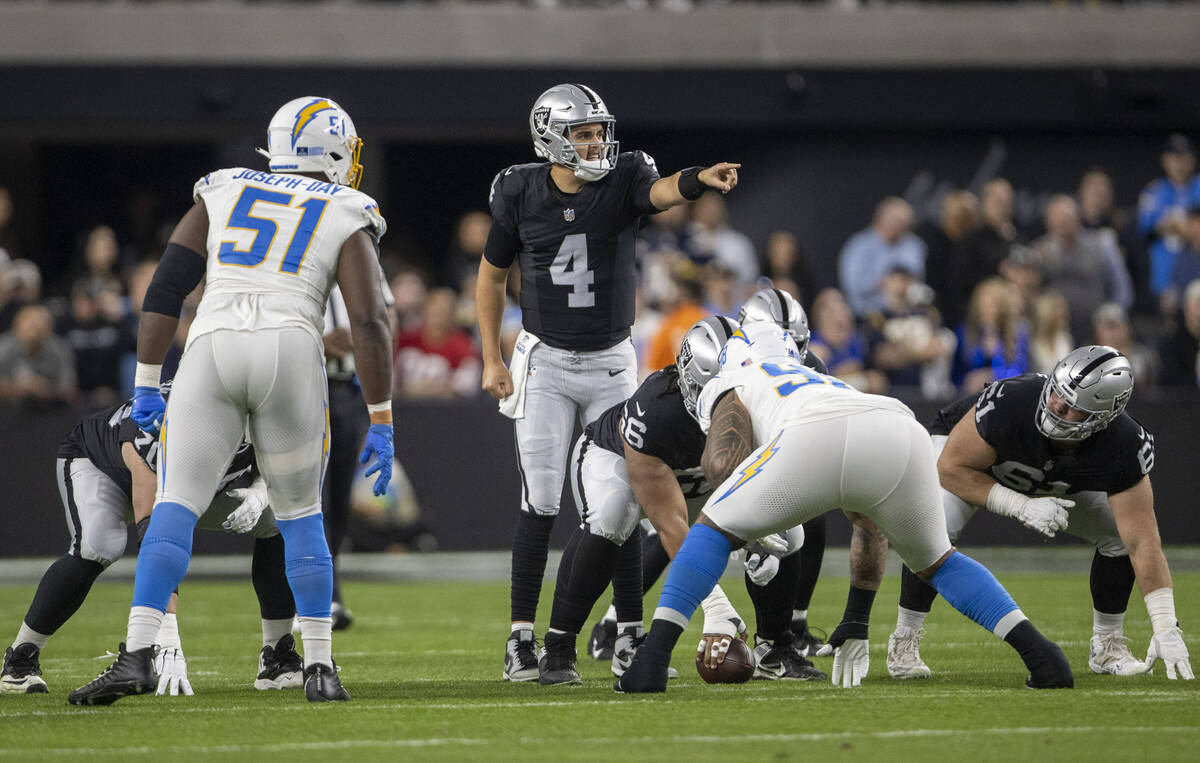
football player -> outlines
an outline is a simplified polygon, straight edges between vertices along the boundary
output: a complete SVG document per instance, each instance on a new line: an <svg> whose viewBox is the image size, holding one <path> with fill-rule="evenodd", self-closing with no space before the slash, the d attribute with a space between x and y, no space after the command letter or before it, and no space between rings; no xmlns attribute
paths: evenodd
<svg viewBox="0 0 1200 763"><path fill-rule="evenodd" d="M289 101L276 112L268 127L269 172L240 168L218 170L198 180L193 191L195 204L176 226L146 294L139 334L136 384L131 416L143 428L161 425L162 452L157 502L139 555L126 642L113 666L68 698L73 704L104 704L151 689L153 641L171 592L186 574L196 521L247 428L285 547L287 577L295 599L303 643L305 695L312 702L348 700L331 657L332 563L322 524L320 493L329 439L322 336L324 306L335 280L346 300L358 376L371 421L361 461L375 460L365 474L378 473L375 494L386 491L393 460L391 389L391 333L379 285L378 240L387 228L374 200L356 190L362 174L359 154L362 143L347 112L328 98L306 97ZM159 391L160 365L178 321L182 298L204 280L205 288L175 380L169 411Z"/></svg>
<svg viewBox="0 0 1200 763"><path fill-rule="evenodd" d="M0 693L44 693L49 690L41 674L39 656L52 635L79 609L98 576L125 552L128 524L135 524L140 538L151 519L160 449L157 439L140 429L130 418L131 400L83 418L59 447L56 474L71 537L68 552L47 569L12 645L6 650L0 681ZM245 442L236 453L199 525L207 529L253 532L255 539L252 576L262 615L263 642L256 688L282 688L300 685L301 664L289 630L295 607L284 571L283 544L266 503L265 487L257 471L252 448ZM159 675L158 693L191 693L175 615L176 597L174 593L156 640L155 672Z"/></svg>
<svg viewBox="0 0 1200 763"><path fill-rule="evenodd" d="M539 674L533 627L552 526L557 515L574 425L591 422L608 407L626 400L636 387L636 359L629 331L634 318L636 232L642 216L696 200L710 187L725 193L737 186L739 165L728 163L686 169L662 179L652 158L639 151L621 153L615 134L615 119L597 93L585 85L560 84L539 95L530 112L529 123L535 153L549 162L511 166L495 176L489 198L493 220L479 269L476 295L483 360L482 387L500 402L501 412L513 419L522 493L512 555L511 616L502 677L512 681L537 681ZM516 341L510 368L502 363L499 335L508 272L515 262L520 268L523 330Z"/></svg>
<svg viewBox="0 0 1200 763"><path fill-rule="evenodd" d="M1154 458L1154 437L1124 410L1135 385L1129 360L1109 346L1078 347L1058 362L1050 375L1031 374L995 381L976 398L967 396L942 410L930 428L942 489L942 503L951 540L956 541L964 526L981 506L1051 537L1063 530L1096 546L1089 575L1094 614L1088 664L1093 673L1128 676L1148 672L1158 658L1164 661L1168 678L1193 678L1188 651L1176 620L1171 576L1158 533L1150 476ZM905 568L897 625L889 640L887 668L894 678L923 678L932 674L918 653L923 624L937 593ZM1123 621L1135 579L1140 586L1154 630L1145 662L1134 657L1123 635Z"/></svg>
<svg viewBox="0 0 1200 763"><path fill-rule="evenodd" d="M618 692L662 692L666 690L667 666L671 651L700 600L708 594L724 569L729 552L751 540L795 525L836 507L870 520L910 566L939 590L957 609L1014 646L1031 672L1025 684L1035 688L1070 687L1074 680L1060 648L1037 631L990 572L950 546L938 498L937 477L928 436L905 405L891 398L866 394L800 364L794 342L775 326L752 323L735 333L723 351L720 372L705 385L696 407L701 425L708 433L702 463L706 477L717 486L671 565L650 632L626 672L613 687ZM852 586L844 619L823 649L834 649L833 681L847 687L859 685L868 668L867 621L875 592Z"/></svg>

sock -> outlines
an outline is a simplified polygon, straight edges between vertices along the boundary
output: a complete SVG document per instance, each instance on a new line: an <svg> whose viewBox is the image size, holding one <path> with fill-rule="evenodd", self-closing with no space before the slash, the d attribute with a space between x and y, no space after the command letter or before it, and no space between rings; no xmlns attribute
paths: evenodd
<svg viewBox="0 0 1200 763"><path fill-rule="evenodd" d="M156 504L137 559L132 606L156 609L160 613L165 612L171 594L185 577L190 561L194 529L198 520L197 516L181 504L163 501ZM147 635L150 646L157 632L157 628L153 633L139 634L139 642ZM134 649L127 641L127 648Z"/></svg>
<svg viewBox="0 0 1200 763"><path fill-rule="evenodd" d="M636 621L623 621L617 623L617 632L620 633L624 632L627 628L635 628L644 629L644 623L641 619Z"/></svg>
<svg viewBox="0 0 1200 763"><path fill-rule="evenodd" d="M181 648L181 642L178 627L177 616L173 613L165 613L161 622L159 631L155 639L156 646L160 646L165 649L176 648Z"/></svg>
<svg viewBox="0 0 1200 763"><path fill-rule="evenodd" d="M793 609L792 614L792 622L798 624L807 624L807 609Z"/></svg>
<svg viewBox="0 0 1200 763"><path fill-rule="evenodd" d="M1093 633L1096 635L1119 634L1123 633L1123 623L1125 616L1125 612L1115 613L1104 613L1094 609L1093 612Z"/></svg>
<svg viewBox="0 0 1200 763"><path fill-rule="evenodd" d="M643 576L642 563L644 543L643 542L644 532L639 525L635 528L635 532L621 545L618 553L612 578L613 588L613 601L618 622L635 622L643 620Z"/></svg>
<svg viewBox="0 0 1200 763"><path fill-rule="evenodd" d="M898 607L896 631L908 631L915 632L921 629L928 612L909 610L902 605Z"/></svg>
<svg viewBox="0 0 1200 763"><path fill-rule="evenodd" d="M263 646L269 646L274 648L283 637L291 633L294 616L290 616L285 619L270 619L264 618L261 620L262 626L262 632Z"/></svg>
<svg viewBox="0 0 1200 763"><path fill-rule="evenodd" d="M639 650L644 649L651 653L666 654L669 662L669 655L683 633L685 627L667 618L659 618L656 613L651 630Z"/></svg>
<svg viewBox="0 0 1200 763"><path fill-rule="evenodd" d="M610 604L603 617L602 616L602 621L611 622L616 622L617 619L615 605L610 603Z"/></svg>
<svg viewBox="0 0 1200 763"><path fill-rule="evenodd" d="M302 632L304 619L328 619L331 615L332 587L332 562L324 532L321 515L317 513L297 519L276 521L284 542L286 576L294 597L297 615L301 618Z"/></svg>
<svg viewBox="0 0 1200 763"><path fill-rule="evenodd" d="M1128 556L1111 557L1102 555L1098 550L1093 557L1090 574L1090 586L1094 609L1099 612L1110 614L1122 614L1126 611L1135 580L1135 576L1132 565Z"/></svg>
<svg viewBox="0 0 1200 763"><path fill-rule="evenodd" d="M650 590L661 576L670 562L670 558L662 544L658 533L647 534L642 546L642 591L643 595Z"/></svg>
<svg viewBox="0 0 1200 763"><path fill-rule="evenodd" d="M43 649L52 634L43 634L31 628L24 622L22 622L16 638L11 645L14 649L24 643L32 643L39 651Z"/></svg>
<svg viewBox="0 0 1200 763"><path fill-rule="evenodd" d="M532 631L534 623L530 621L513 621L510 626L511 628L510 633L514 633L521 630L528 630Z"/></svg>
<svg viewBox="0 0 1200 763"><path fill-rule="evenodd" d="M822 515L802 524L805 533L803 546L799 553L800 570L796 588L794 607L807 612L821 570L826 542L826 515Z"/></svg>
<svg viewBox="0 0 1200 763"><path fill-rule="evenodd" d="M793 553L780 559L779 569L775 577L764 586L754 584L747 573L745 576L746 588L753 603L756 623L756 635L773 641L784 629L790 631L792 608L801 571L800 553Z"/></svg>
<svg viewBox="0 0 1200 763"><path fill-rule="evenodd" d="M22 631L26 630L27 623L29 635L35 634L42 639L40 644L28 638L29 643L34 643L41 649L50 635L54 634L78 609L90 591L93 584L104 568L97 562L67 554L55 561L44 573L22 624ZM14 645L25 642L19 640Z"/></svg>
<svg viewBox="0 0 1200 763"><path fill-rule="evenodd" d="M290 623L296 612L295 601L288 581L286 567L286 550L282 534L255 540L252 562L252 581L260 608L260 614L264 621L286 620Z"/></svg>
<svg viewBox="0 0 1200 763"><path fill-rule="evenodd" d="M935 588L929 585L907 567L903 565L901 573L901 586L900 607L910 611L928 613L931 609L938 592Z"/></svg>
<svg viewBox="0 0 1200 763"><path fill-rule="evenodd" d="M550 536L555 520L555 515L544 516L524 511L520 511L512 551L511 574L511 621L516 622L534 622L545 571Z"/></svg>
<svg viewBox="0 0 1200 763"><path fill-rule="evenodd" d="M937 590L955 609L1003 639L1015 625L1025 618L1012 598L990 571L973 559L959 552L955 551L932 576L932 583Z"/></svg>
<svg viewBox="0 0 1200 763"><path fill-rule="evenodd" d="M164 617L164 612L154 607L140 606L135 605L131 608L127 626L126 647L127 651L135 651L145 648L154 646Z"/></svg>
<svg viewBox="0 0 1200 763"><path fill-rule="evenodd" d="M721 533L708 525L696 524L691 529L669 569L655 615L655 620L662 619L664 609L674 611L678 616L671 620L681 627L685 626L699 604L711 591L726 568L732 543Z"/></svg>
<svg viewBox="0 0 1200 763"><path fill-rule="evenodd" d="M332 617L328 616L317 617L299 616L304 656L304 663L306 668L315 663L319 663L332 667L331 647ZM325 538L322 530L321 538L324 543ZM320 515L313 515L319 520Z"/></svg>
<svg viewBox="0 0 1200 763"><path fill-rule="evenodd" d="M571 633L579 633L585 624L592 609L613 578L620 548L609 539L591 533L588 529L577 528L572 534L560 563L554 595L550 623L551 629Z"/></svg>

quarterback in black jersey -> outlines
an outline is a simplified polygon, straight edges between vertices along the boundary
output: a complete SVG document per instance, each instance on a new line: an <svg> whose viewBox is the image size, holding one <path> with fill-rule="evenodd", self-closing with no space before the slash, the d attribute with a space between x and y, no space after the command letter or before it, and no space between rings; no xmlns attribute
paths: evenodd
<svg viewBox="0 0 1200 763"><path fill-rule="evenodd" d="M573 427L594 420L604 409L627 398L636 386L636 359L629 335L634 316L636 232L642 216L695 200L709 187L726 193L738 185L737 164L721 163L706 168L692 167L662 179L652 158L641 152L619 152L614 118L598 95L585 85L563 84L550 88L536 100L528 118L535 153L550 162L513 166L496 175L489 198L493 221L479 270L476 297L484 366L481 386L500 402L500 412L513 419L523 493L513 547L510 636L507 643L503 679L517 681L539 679L533 626L551 530L558 510ZM523 331L517 341L510 369L504 365L498 337L508 271L516 263L520 269Z"/></svg>
<svg viewBox="0 0 1200 763"><path fill-rule="evenodd" d="M51 636L79 609L98 576L124 553L128 525L137 524L140 539L154 506L160 440L139 428L130 417L131 400L84 417L61 444L57 456L57 477L70 533L69 550L46 571L13 643L6 651L0 682L0 693L47 693L38 658ZM265 500L265 487L257 471L253 449L245 441L235 455L200 526L255 534L253 579L264 623L264 648L256 688L281 688L300 685L300 666L290 631L295 608L284 570L283 544ZM174 613L177 596L173 595L159 635L155 671L159 676L158 694L192 694Z"/></svg>
<svg viewBox="0 0 1200 763"><path fill-rule="evenodd" d="M1193 678L1188 652L1175 618L1172 580L1157 529L1149 474L1154 464L1154 437L1124 410L1134 388L1130 361L1111 347L1094 345L1078 348L1059 361L1051 375L1029 374L993 382L976 398L966 397L942 410L931 425L948 529L952 543L979 506L1012 518L1049 537L1061 530L1095 544L1090 585L1094 610L1093 634L1090 641L1089 668L1097 674L1136 675L1150 671L1157 658L1164 661L1168 678ZM931 674L918 652L923 622L937 593L905 568L897 628L889 640L888 669L893 678L926 678ZM1135 658L1123 638L1124 616L1135 578L1144 597L1154 630L1146 661Z"/></svg>

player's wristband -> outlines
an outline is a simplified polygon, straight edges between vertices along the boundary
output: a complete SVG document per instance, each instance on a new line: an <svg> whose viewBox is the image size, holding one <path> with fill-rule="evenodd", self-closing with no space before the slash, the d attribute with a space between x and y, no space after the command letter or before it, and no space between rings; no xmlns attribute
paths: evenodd
<svg viewBox="0 0 1200 763"><path fill-rule="evenodd" d="M1155 634L1174 628L1178 626L1175 610L1175 606L1172 587L1164 587L1151 592L1144 597L1149 617Z"/></svg>
<svg viewBox="0 0 1200 763"><path fill-rule="evenodd" d="M680 171L678 182L678 189L681 195L689 201L693 201L699 198L709 187L699 180L698 175L704 168L699 166L693 166Z"/></svg>
<svg viewBox="0 0 1200 763"><path fill-rule="evenodd" d="M1017 517L1028 500L1027 496L997 483L990 490L986 500L986 507L991 511L1002 516L1011 517Z"/></svg>
<svg viewBox="0 0 1200 763"><path fill-rule="evenodd" d="M375 424L389 425L393 424L392 403L390 399L379 403L369 404L367 406L371 423Z"/></svg>
<svg viewBox="0 0 1200 763"><path fill-rule="evenodd" d="M151 387L155 389L159 388L160 384L162 368L161 364L156 365L146 364L137 362L135 372L135 387Z"/></svg>

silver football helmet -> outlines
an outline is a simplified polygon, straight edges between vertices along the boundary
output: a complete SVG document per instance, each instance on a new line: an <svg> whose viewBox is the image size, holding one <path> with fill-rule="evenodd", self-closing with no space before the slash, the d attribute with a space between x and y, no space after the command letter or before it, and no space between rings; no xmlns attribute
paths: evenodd
<svg viewBox="0 0 1200 763"><path fill-rule="evenodd" d="M716 375L720 367L720 355L726 343L739 327L733 320L723 316L709 316L697 322L686 332L676 359L680 387L685 408L693 418L697 418L697 402L703 386Z"/></svg>
<svg viewBox="0 0 1200 763"><path fill-rule="evenodd" d="M615 137L615 120L597 93L583 84L560 84L549 89L539 96L531 109L529 122L535 153L539 156L572 169L577 177L590 182L601 179L616 166L619 144ZM600 155L598 159L588 160L577 152L571 138L571 131L574 126L600 123L604 129L603 140L599 143Z"/></svg>
<svg viewBox="0 0 1200 763"><path fill-rule="evenodd" d="M791 294L777 288L764 288L754 293L742 306L736 318L740 325L760 321L772 321L788 332L795 341L800 353L800 360L803 361L807 353L810 335L806 313L799 303Z"/></svg>
<svg viewBox="0 0 1200 763"><path fill-rule="evenodd" d="M1036 411L1036 422L1039 429L1045 436L1053 440L1071 442L1081 441L1102 430L1124 410L1133 390L1134 378L1130 361L1114 348L1100 345L1091 345L1075 349L1062 358L1045 381ZM1087 415L1082 421L1071 421L1051 411L1049 404L1052 391L1072 408Z"/></svg>

